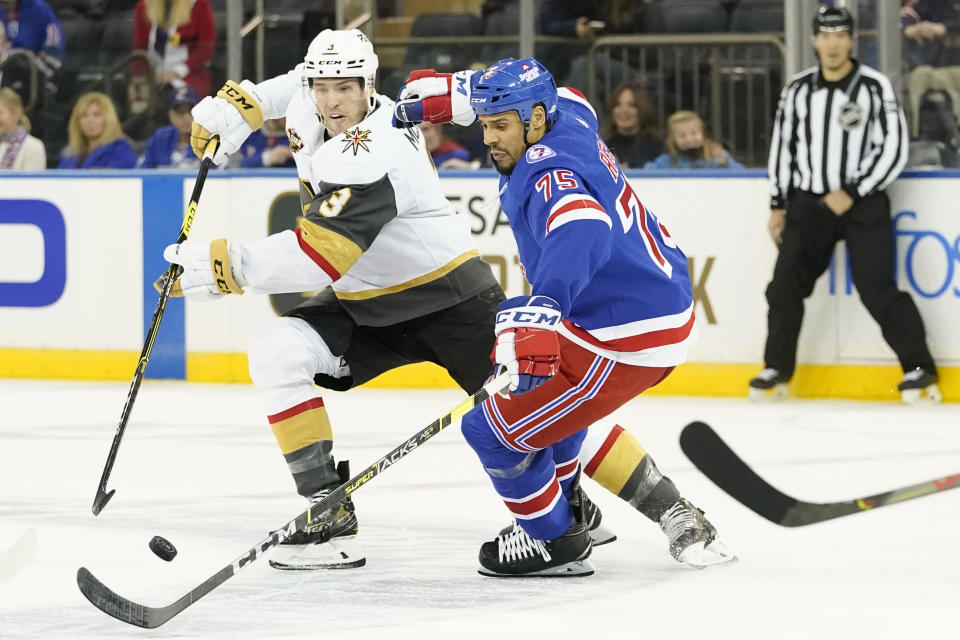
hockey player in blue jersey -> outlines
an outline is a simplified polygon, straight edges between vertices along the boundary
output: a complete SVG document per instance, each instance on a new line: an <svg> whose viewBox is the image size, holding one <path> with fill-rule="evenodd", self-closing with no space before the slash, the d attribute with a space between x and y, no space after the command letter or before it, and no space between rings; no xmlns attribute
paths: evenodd
<svg viewBox="0 0 960 640"><path fill-rule="evenodd" d="M583 521L577 466L587 427L668 376L684 360L694 336L693 298L685 256L656 217L642 205L598 132L596 113L580 93L566 88L557 89L550 72L534 59L504 59L485 71L446 75L417 71L401 91L396 114L399 122L424 121L468 124L479 117L492 160L500 173L500 200L518 245L521 263L533 294L503 301L496 319L494 361L513 375L508 394L491 398L463 417L462 429L515 521L480 549L480 573L491 576L590 575L592 546ZM652 514L667 534L674 557L696 567L733 560L700 510L679 496L672 484L675 499Z"/></svg>

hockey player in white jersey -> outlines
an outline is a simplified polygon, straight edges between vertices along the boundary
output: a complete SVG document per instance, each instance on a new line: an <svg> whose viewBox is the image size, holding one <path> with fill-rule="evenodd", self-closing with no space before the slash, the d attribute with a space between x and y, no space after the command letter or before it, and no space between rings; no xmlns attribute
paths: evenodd
<svg viewBox="0 0 960 640"><path fill-rule="evenodd" d="M503 295L488 265L480 259L464 216L458 216L444 196L419 130L399 131L391 126L392 101L374 91L377 58L369 40L359 31L324 31L310 44L303 63L289 73L260 84L228 82L216 97L205 98L195 109L194 146L202 149L210 135L222 136L216 162L224 162L265 119L285 116L299 176L304 216L295 231L285 231L251 244L191 241L169 247L164 255L185 268L179 282L186 297L215 298L225 294L322 291L304 304L254 330L248 350L250 373L299 493L316 502L350 474L338 471L332 451L333 433L317 384L342 391L363 383L388 370L413 362L431 361L445 368L464 389L479 390L489 373L493 315ZM348 497L336 508L319 515L312 526L287 540L271 556L271 566L283 569L360 567L366 560L355 538L358 528L352 501Z"/></svg>

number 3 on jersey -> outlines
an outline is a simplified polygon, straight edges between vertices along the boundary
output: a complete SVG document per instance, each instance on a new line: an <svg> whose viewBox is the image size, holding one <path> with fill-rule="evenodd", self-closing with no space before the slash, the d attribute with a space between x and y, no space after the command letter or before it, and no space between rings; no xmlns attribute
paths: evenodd
<svg viewBox="0 0 960 640"><path fill-rule="evenodd" d="M650 257L657 266L665 273L668 278L672 276L673 267L663 254L662 245L669 248L677 248L676 244L663 224L659 222L655 215L644 207L624 177L623 186L617 199L616 209L625 233L629 232L636 219L641 238ZM651 227L658 232L652 234Z"/></svg>
<svg viewBox="0 0 960 640"><path fill-rule="evenodd" d="M334 192L321 203L318 208L318 212L327 217L334 217L340 214L352 196L351 188L345 187Z"/></svg>

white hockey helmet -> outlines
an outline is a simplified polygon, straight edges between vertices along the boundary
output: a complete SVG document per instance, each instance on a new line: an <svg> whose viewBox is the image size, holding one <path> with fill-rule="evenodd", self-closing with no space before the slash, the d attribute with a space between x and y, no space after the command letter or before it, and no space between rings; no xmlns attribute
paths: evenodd
<svg viewBox="0 0 960 640"><path fill-rule="evenodd" d="M368 101L368 109L375 107L375 83L378 66L378 57L375 53L371 42L364 33L357 29L343 30L325 29L313 39L308 48L302 68L302 77L305 89L309 89L312 78L361 78Z"/></svg>

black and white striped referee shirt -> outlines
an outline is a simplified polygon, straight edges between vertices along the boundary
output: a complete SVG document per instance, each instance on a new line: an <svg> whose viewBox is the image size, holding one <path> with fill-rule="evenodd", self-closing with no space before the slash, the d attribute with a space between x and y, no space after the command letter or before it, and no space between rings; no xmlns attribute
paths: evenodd
<svg viewBox="0 0 960 640"><path fill-rule="evenodd" d="M782 91L772 136L768 169L771 186L771 208L783 208L789 193L798 190L820 195L842 188L855 200L885 188L896 178L906 164L908 149L908 132L904 116L889 78L874 69L854 61L854 68L844 79L829 83L821 77L817 66L792 77Z"/></svg>

